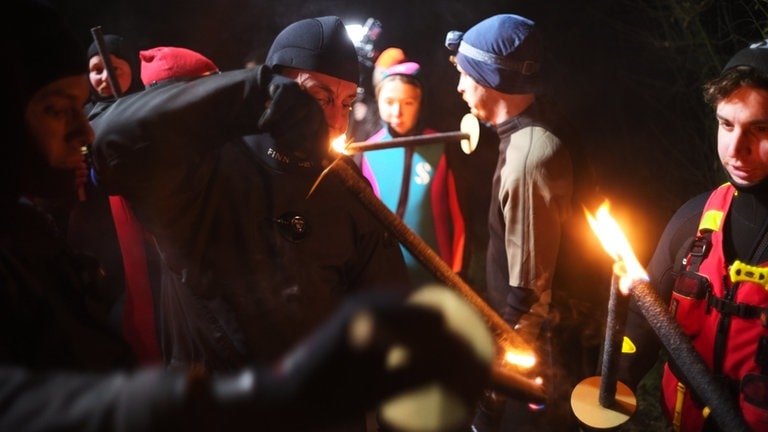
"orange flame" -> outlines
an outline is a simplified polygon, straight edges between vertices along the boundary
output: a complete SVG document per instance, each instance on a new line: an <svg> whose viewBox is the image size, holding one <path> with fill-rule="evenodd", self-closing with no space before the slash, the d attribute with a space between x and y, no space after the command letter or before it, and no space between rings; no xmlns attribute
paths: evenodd
<svg viewBox="0 0 768 432"><path fill-rule="evenodd" d="M585 208L586 216L592 229L597 236L606 252L614 259L615 263L613 270L615 274L619 277L619 286L623 293L628 293L631 286L635 281L642 280L648 280L648 275L637 259L626 237L618 224L612 217L609 212L609 202L605 201L596 212L596 216L591 215Z"/></svg>
<svg viewBox="0 0 768 432"><path fill-rule="evenodd" d="M536 358L534 354L530 352L522 352L517 350L513 350L507 349L504 354L504 361L523 369L528 369L532 367L536 364Z"/></svg>
<svg viewBox="0 0 768 432"><path fill-rule="evenodd" d="M332 141L331 145L334 151L338 152L336 153L346 154L347 140L346 135L342 134Z"/></svg>

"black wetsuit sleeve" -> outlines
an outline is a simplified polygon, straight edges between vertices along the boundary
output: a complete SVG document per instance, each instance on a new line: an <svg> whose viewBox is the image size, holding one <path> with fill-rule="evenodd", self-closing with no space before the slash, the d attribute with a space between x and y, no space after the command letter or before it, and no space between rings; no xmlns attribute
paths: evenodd
<svg viewBox="0 0 768 432"><path fill-rule="evenodd" d="M84 373L34 373L22 368L0 367L0 430L17 432L36 431L74 431L150 432L154 431L175 430L178 426L184 399L182 393L184 378L181 374L169 374L159 369L150 369L135 373L88 374Z"/></svg>
<svg viewBox="0 0 768 432"><path fill-rule="evenodd" d="M670 219L661 236L647 268L651 283L665 303L670 300L677 273L681 269L676 261L676 257L687 240L696 235L698 225L704 205L710 193L706 192L691 199L680 207ZM635 347L635 353L622 353L619 368L619 380L634 389L657 361L662 346L656 334L635 302L631 300L626 325L626 335Z"/></svg>

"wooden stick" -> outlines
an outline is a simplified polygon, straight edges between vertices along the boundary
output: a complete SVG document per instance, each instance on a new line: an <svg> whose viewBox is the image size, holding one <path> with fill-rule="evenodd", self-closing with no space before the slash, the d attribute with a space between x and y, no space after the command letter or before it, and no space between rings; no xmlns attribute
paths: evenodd
<svg viewBox="0 0 768 432"><path fill-rule="evenodd" d="M470 139L470 134L459 131L450 132L404 137L400 137L385 141L373 142L357 142L348 144L343 151L347 154L352 154L376 150L396 148L408 146L413 146L440 143L456 142Z"/></svg>
<svg viewBox="0 0 768 432"><path fill-rule="evenodd" d="M321 175L312 190L327 173L334 173L342 182L398 239L433 275L455 290L472 305L476 308L489 326L500 349L505 353L509 348L533 354L532 348L476 293L474 289L464 281L416 234L373 193L368 183L363 180L358 172L354 171L343 158L338 158L329 165ZM496 364L492 371L492 384L501 391L512 393L517 392L532 401L545 401L546 397L543 386L522 375L511 367Z"/></svg>

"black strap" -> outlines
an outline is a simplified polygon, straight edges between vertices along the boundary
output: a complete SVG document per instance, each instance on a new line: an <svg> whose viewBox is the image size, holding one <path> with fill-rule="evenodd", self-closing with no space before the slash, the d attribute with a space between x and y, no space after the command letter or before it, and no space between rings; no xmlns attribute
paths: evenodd
<svg viewBox="0 0 768 432"><path fill-rule="evenodd" d="M745 319L758 319L765 320L768 313L768 308L761 307L744 303L737 303L726 299L720 298L710 294L707 298L707 305L724 315L736 316Z"/></svg>
<svg viewBox="0 0 768 432"><path fill-rule="evenodd" d="M717 374L722 374L731 322L733 316L749 319L753 319L760 318L765 324L766 309L757 306L741 303L737 303L733 301L740 286L740 282L734 282L730 289L724 292L725 298L719 298L712 295L708 299L708 305L714 308L720 312L720 317L718 321L714 344L713 363L713 371ZM750 262L754 263L763 252L768 244L768 236L766 236L768 227L768 219L763 224L759 238L760 240L756 245L751 256ZM723 287L727 286L727 280L729 277L727 274L723 276Z"/></svg>
<svg viewBox="0 0 768 432"><path fill-rule="evenodd" d="M760 366L762 375L768 375L768 337L764 336L761 336L758 342L758 347L757 352L755 358L755 362Z"/></svg>
<svg viewBox="0 0 768 432"><path fill-rule="evenodd" d="M752 254L752 262L756 264L768 247L768 219L766 219L761 230L761 241L756 247Z"/></svg>
<svg viewBox="0 0 768 432"><path fill-rule="evenodd" d="M401 190L396 210L396 213L402 220L404 217L408 199L411 178L412 164L414 152L414 146L407 146L405 149L403 169L403 174L401 184Z"/></svg>
<svg viewBox="0 0 768 432"><path fill-rule="evenodd" d="M708 230L700 234L691 245L690 257L691 263L690 270L698 272L701 264L708 255L711 249L712 245L711 239L712 235L712 231Z"/></svg>
<svg viewBox="0 0 768 432"><path fill-rule="evenodd" d="M696 236L692 236L686 240L678 251L675 258L675 264L672 270L672 274L674 278L677 278L686 268L689 253L690 253L693 242L696 240Z"/></svg>

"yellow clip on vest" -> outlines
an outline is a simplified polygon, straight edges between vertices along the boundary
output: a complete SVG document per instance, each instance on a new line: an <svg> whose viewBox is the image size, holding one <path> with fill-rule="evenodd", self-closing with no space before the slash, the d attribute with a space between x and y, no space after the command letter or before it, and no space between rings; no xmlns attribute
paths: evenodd
<svg viewBox="0 0 768 432"><path fill-rule="evenodd" d="M729 274L730 278L733 283L740 282L751 282L763 286L764 289L768 290L768 268L753 266L743 263L737 259L729 268Z"/></svg>

